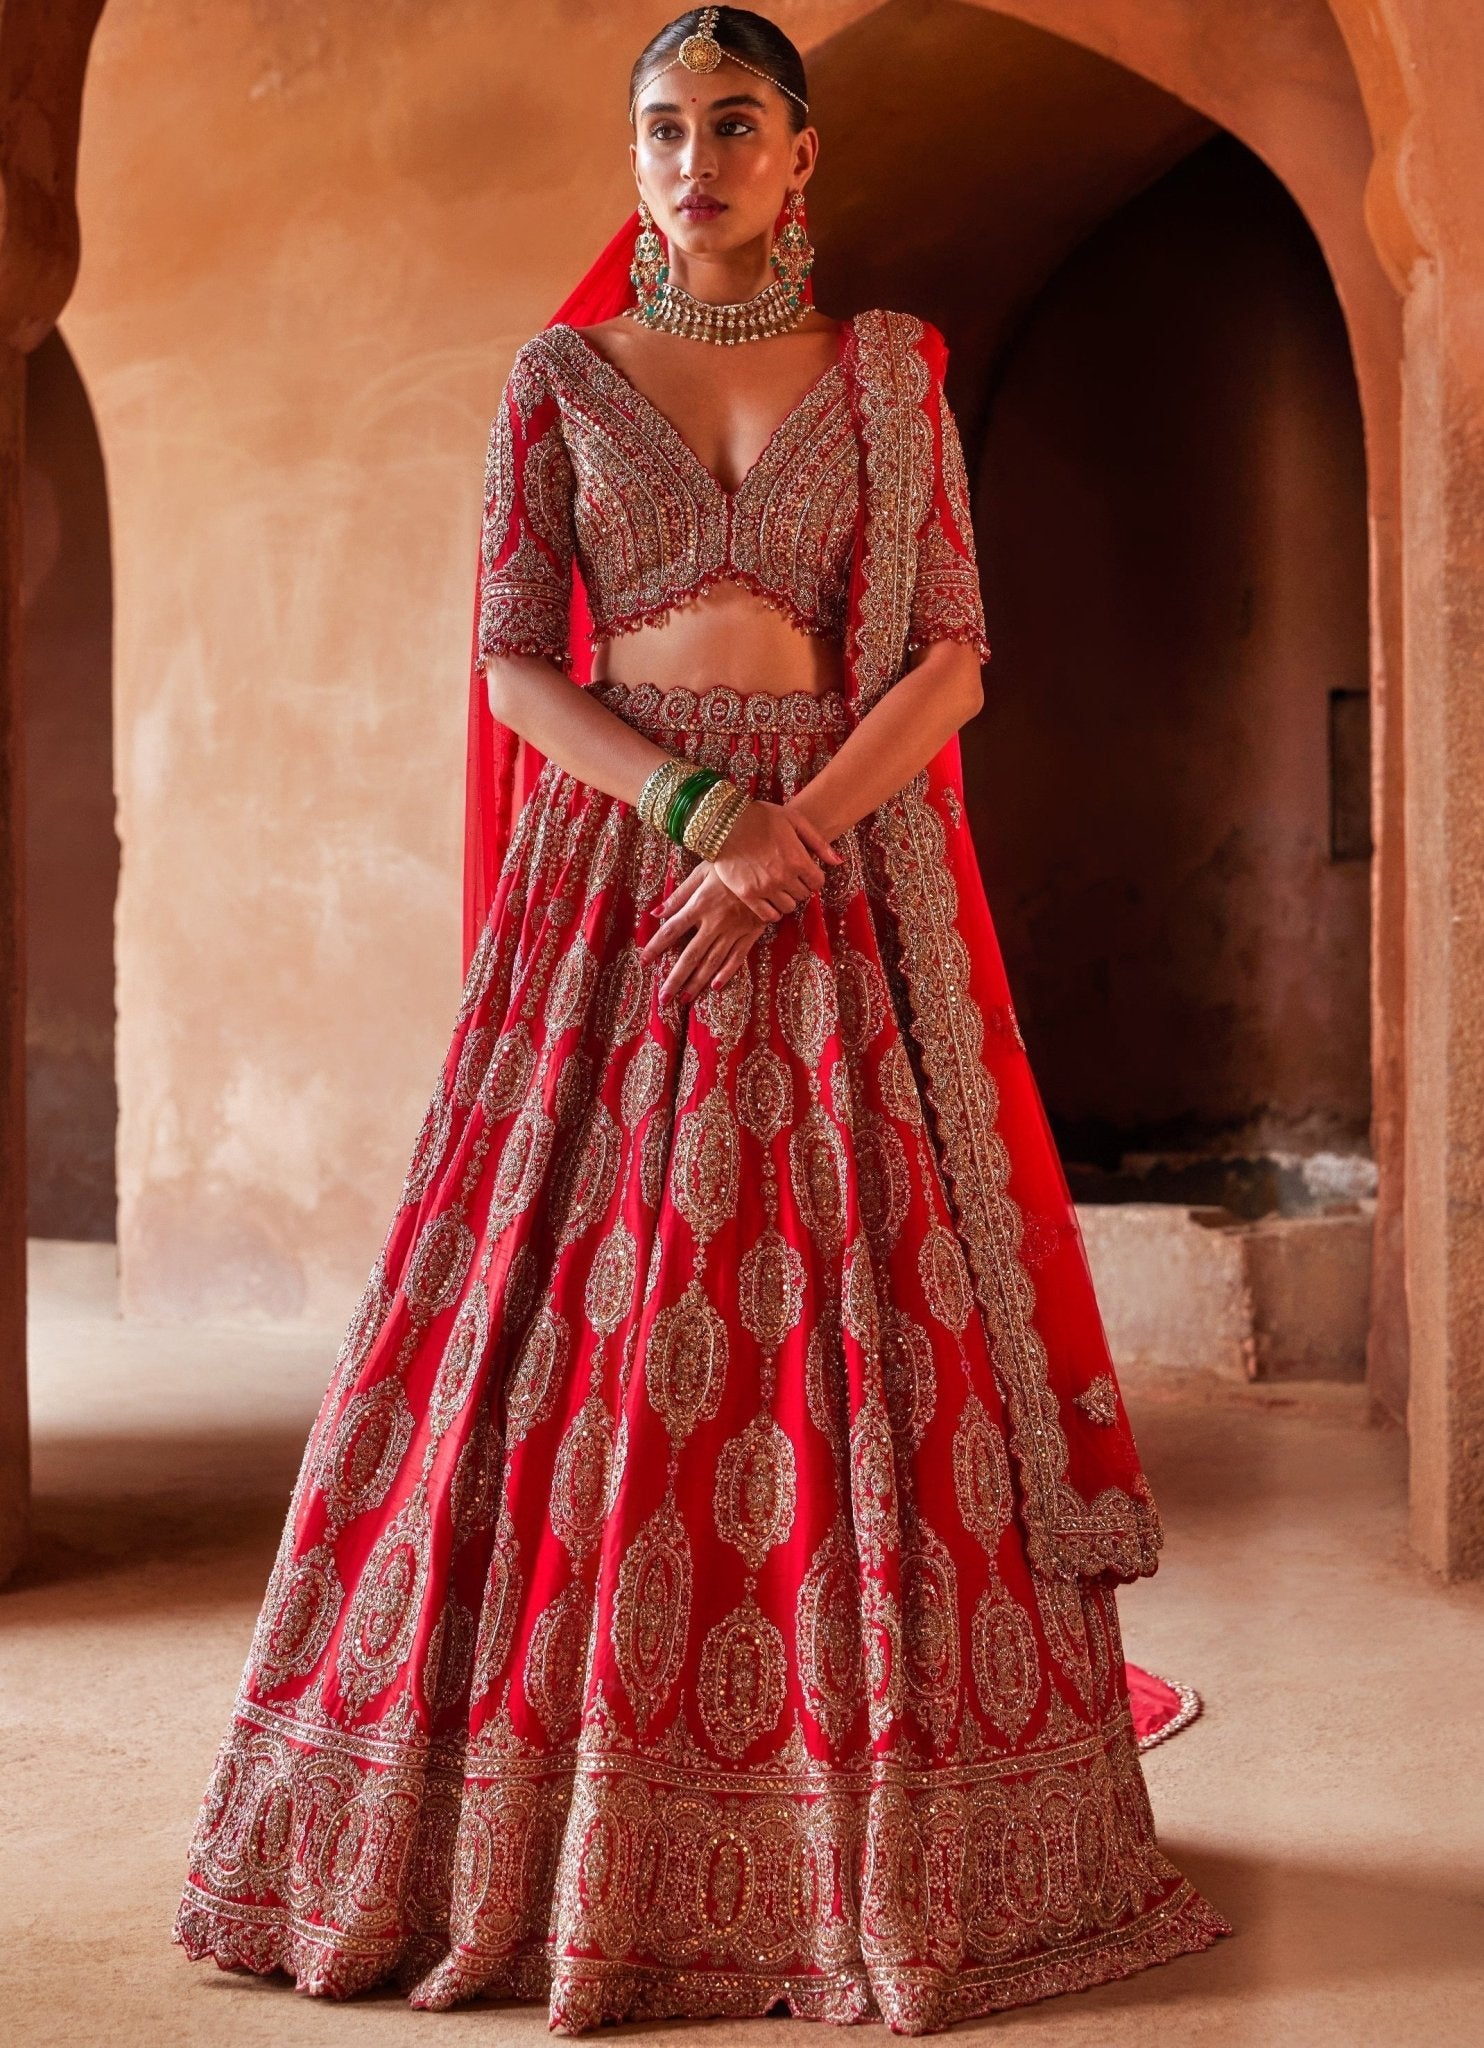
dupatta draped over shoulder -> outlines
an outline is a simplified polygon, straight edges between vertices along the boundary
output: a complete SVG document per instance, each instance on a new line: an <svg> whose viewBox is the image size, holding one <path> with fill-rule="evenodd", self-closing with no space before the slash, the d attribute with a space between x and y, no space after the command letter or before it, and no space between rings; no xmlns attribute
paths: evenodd
<svg viewBox="0 0 1484 2048"><path fill-rule="evenodd" d="M856 829L880 883L884 948L917 1058L917 1076L1010 1421L1009 1437L1031 1566L1046 1579L1123 1582L1154 1572L1162 1534L1108 1350L1078 1221L1018 1025L966 817L958 739ZM845 698L851 720L863 718L905 671L915 616L931 615L931 584L974 564L969 494L958 433L943 389L948 350L937 328L908 312L871 309L847 322L842 359L859 446L860 483L844 637ZM487 920L515 818L542 763L492 717L480 657L480 597L500 540L494 501L513 490L508 387L491 428L471 655L464 924L466 968ZM601 321L633 301L626 275L638 218L632 215L551 324ZM590 619L579 551L562 565L570 673L588 681Z"/></svg>

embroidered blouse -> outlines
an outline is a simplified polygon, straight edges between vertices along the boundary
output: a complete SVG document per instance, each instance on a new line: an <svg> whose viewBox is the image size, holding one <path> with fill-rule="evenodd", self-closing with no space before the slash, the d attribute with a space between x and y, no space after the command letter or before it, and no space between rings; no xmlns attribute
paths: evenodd
<svg viewBox="0 0 1484 2048"><path fill-rule="evenodd" d="M586 587L594 644L659 620L720 582L740 583L807 633L839 639L844 631L861 482L861 454L842 351L780 422L734 492L722 486L669 419L574 327L558 324L536 334L518 350L489 433L481 537L478 656L541 655L570 672L569 607L574 557ZM966 642L989 659L961 443L946 400L940 407L945 510L935 504L919 540L907 649L946 639Z"/></svg>

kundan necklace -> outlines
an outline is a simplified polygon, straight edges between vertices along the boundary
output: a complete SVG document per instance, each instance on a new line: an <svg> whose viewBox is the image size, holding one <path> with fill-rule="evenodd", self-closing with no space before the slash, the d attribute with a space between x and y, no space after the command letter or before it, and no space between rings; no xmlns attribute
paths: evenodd
<svg viewBox="0 0 1484 2048"><path fill-rule="evenodd" d="M812 269L814 253L804 220L803 194L796 191L788 194L785 225L775 237L769 256L775 275L762 290L742 302L712 303L698 299L671 279L666 248L643 198L639 202L640 233L636 236L630 274L638 302L624 313L648 328L727 346L789 333L802 324L810 309L804 286Z"/></svg>

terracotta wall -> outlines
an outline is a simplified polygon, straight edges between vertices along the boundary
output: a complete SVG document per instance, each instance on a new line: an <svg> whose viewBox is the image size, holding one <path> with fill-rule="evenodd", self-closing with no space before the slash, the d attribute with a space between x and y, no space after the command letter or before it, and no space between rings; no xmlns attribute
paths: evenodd
<svg viewBox="0 0 1484 2048"><path fill-rule="evenodd" d="M118 917L120 1237L127 1305L157 1313L338 1318L362 1284L443 1048L456 997L463 694L484 433L510 356L630 203L623 93L629 60L664 12L651 7L490 9L468 0L421 6L110 0L93 49L82 118L82 275L61 322L99 419L115 540L117 769L123 861ZM944 320L962 393L1065 254L1095 222L1228 118L1276 162L1324 238L1353 327L1384 322L1358 208L1366 135L1337 35L1319 0L1264 6L1259 41L1191 0L1141 24L1131 72L1116 64L1127 8L1043 4L1002 10L899 0L886 7L780 4L778 15L813 53L818 106L836 176L818 180L824 287L848 311L851 279ZM1099 56L1047 32L1063 24L1104 43ZM953 180L987 162L997 183Z"/></svg>

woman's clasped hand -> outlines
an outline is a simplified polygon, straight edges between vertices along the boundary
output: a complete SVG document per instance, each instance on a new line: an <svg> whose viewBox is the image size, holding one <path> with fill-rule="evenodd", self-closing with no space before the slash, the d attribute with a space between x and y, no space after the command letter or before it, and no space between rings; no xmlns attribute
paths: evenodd
<svg viewBox="0 0 1484 2048"><path fill-rule="evenodd" d="M752 801L742 813L715 860L699 862L661 906L661 921L640 955L646 964L677 948L679 953L660 990L662 1000L692 1001L707 988L721 989L731 980L765 925L802 906L824 886L826 867L840 865L842 857L805 818L767 801Z"/></svg>

